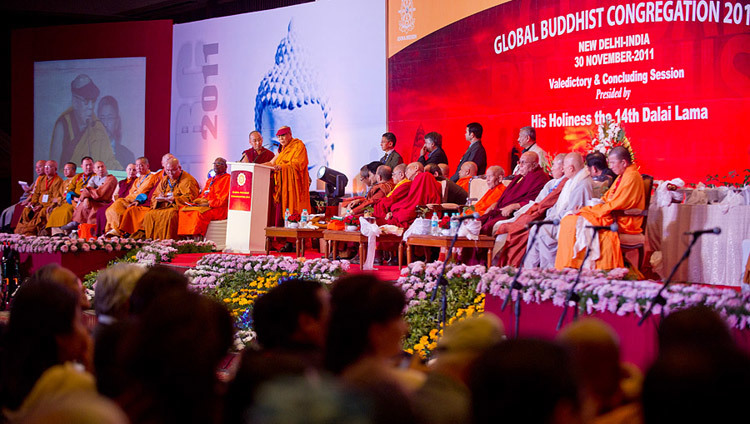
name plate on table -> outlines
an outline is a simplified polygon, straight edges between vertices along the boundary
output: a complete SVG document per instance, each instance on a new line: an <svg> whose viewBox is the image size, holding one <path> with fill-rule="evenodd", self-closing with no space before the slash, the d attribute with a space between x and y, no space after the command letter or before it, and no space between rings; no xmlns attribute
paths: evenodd
<svg viewBox="0 0 750 424"><path fill-rule="evenodd" d="M252 203L252 181L253 175L252 171L239 170L231 172L230 194L229 207L230 210L245 211L250 211Z"/></svg>

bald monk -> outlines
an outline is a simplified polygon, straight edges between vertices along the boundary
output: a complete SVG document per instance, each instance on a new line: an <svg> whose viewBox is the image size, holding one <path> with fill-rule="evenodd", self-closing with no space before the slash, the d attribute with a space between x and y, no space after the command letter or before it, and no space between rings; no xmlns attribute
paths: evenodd
<svg viewBox="0 0 750 424"><path fill-rule="evenodd" d="M443 177L442 172L437 164L432 163L426 165L424 171L432 174L441 185L442 188L443 184L445 188L442 194L442 203L450 203L458 205L465 205L467 202L468 195L467 191L449 179Z"/></svg>
<svg viewBox="0 0 750 424"><path fill-rule="evenodd" d="M610 150L607 161L610 168L617 176L611 187L603 196L603 203L593 206L581 208L577 214L567 216L561 220L555 264L556 269L580 267L592 230L582 228L578 231L579 221L584 225L606 226L617 222L619 232L627 234L637 234L641 232L642 217L622 215L615 218L611 212L636 208L645 209L645 194L642 176L638 172L627 149L619 146ZM624 266L620 246L618 232L600 231L594 241L589 259L597 269L607 270Z"/></svg>
<svg viewBox="0 0 750 424"><path fill-rule="evenodd" d="M97 226L95 234L98 235L104 234L107 222L106 213L107 210L116 200L127 196L132 186L136 179L137 175L136 167L135 163L131 163L126 166L126 177L118 182L117 187L108 203L99 208L96 215L96 222Z"/></svg>
<svg viewBox="0 0 750 424"><path fill-rule="evenodd" d="M447 163L439 163L438 166L440 168L442 175L443 178L449 179L450 177L450 172L449 167Z"/></svg>
<svg viewBox="0 0 750 424"><path fill-rule="evenodd" d="M359 201L356 201L349 204L346 211L347 215L362 215L366 207L373 205L387 196L393 189L395 184L392 178L392 171L390 167L386 165L380 165L376 170L375 176L376 178L375 183L364 198Z"/></svg>
<svg viewBox="0 0 750 424"><path fill-rule="evenodd" d="M178 223L178 235L196 235L205 236L210 221L227 219L228 211L228 202L230 182L230 174L227 173L227 163L225 158L217 157L213 164L215 175L207 180L203 190L199 197L195 198L190 204L181 208L179 212Z"/></svg>
<svg viewBox="0 0 750 424"><path fill-rule="evenodd" d="M291 214L300 214L304 208L311 213L309 190L311 182L308 171L308 157L306 147L301 140L293 138L291 128L283 125L276 134L281 146L281 152L268 163L274 167L274 201L281 206L282 211L289 209Z"/></svg>
<svg viewBox="0 0 750 424"><path fill-rule="evenodd" d="M57 174L57 162L53 160L46 161L44 169L45 175L37 178L34 189L29 202L25 207L20 220L15 230L15 234L28 235L36 235L45 227L47 216L47 208L52 205L52 198L61 192L63 181Z"/></svg>
<svg viewBox="0 0 750 424"><path fill-rule="evenodd" d="M496 165L488 168L486 174L486 180L489 190L473 205L475 211L481 215L486 214L493 205L500 199L506 188L502 182L504 175L504 171L502 167Z"/></svg>
<svg viewBox="0 0 750 424"><path fill-rule="evenodd" d="M471 179L477 175L478 168L476 164L471 161L467 161L462 164L459 170L459 178L456 184L463 188L469 194L469 183Z"/></svg>
<svg viewBox="0 0 750 424"><path fill-rule="evenodd" d="M51 230L53 235L63 233L62 227L70 223L75 208L77 204L82 190L89 182L94 175L94 160L90 157L84 157L81 162L82 173L77 175L73 178L66 181L65 187L60 196L54 200L55 206L49 213L46 227Z"/></svg>
<svg viewBox="0 0 750 424"><path fill-rule="evenodd" d="M146 238L153 239L177 239L178 227L178 212L180 208L193 201L199 195L200 189L198 184L194 177L182 170L179 160L173 157L167 161L164 171L166 175L162 179L155 191L151 200L151 210L146 213L143 218L143 226Z"/></svg>
<svg viewBox="0 0 750 424"><path fill-rule="evenodd" d="M386 216L385 220L387 224L395 225L404 228L408 228L417 217L416 207L433 203L440 203L442 196L441 187L433 175L426 172L420 172L414 178L410 186L410 190L407 196L400 201L392 205L391 210Z"/></svg>
<svg viewBox="0 0 750 424"><path fill-rule="evenodd" d="M22 186L23 192L18 202L4 209L0 215L0 231L6 232L14 228L19 220L24 208L28 203L34 188L33 182L31 185L26 185ZM35 164L35 171L37 175L37 178L44 175L45 160L38 160Z"/></svg>
<svg viewBox="0 0 750 424"><path fill-rule="evenodd" d="M122 218L129 208L134 208L144 204L148 199L148 195L151 191L158 183L161 177L161 173L150 173L148 158L141 157L136 160L136 169L138 174L130 189L128 194L124 197L119 198L106 210L107 223L105 229L108 235L112 235L117 236L121 235L120 228Z"/></svg>
<svg viewBox="0 0 750 424"><path fill-rule="evenodd" d="M481 234L491 235L494 225L497 221L509 218L519 209L535 198L550 178L540 167L537 154L530 151L523 154L519 162L520 166L518 174L512 180L496 203L489 207L487 211L480 219L482 226Z"/></svg>
<svg viewBox="0 0 750 424"><path fill-rule="evenodd" d="M414 162L407 165L404 163L398 165L393 169L392 177L395 185L392 191L387 194L385 198L375 204L373 216L377 218L384 219L391 210L392 205L402 200L408 195L413 177L417 175L423 169L423 165L419 162Z"/></svg>
<svg viewBox="0 0 750 424"><path fill-rule="evenodd" d="M63 230L68 231L76 229L80 223L92 224L96 224L96 217L98 210L108 204L117 186L117 179L112 175L108 173L105 163L102 161L97 161L94 165L95 174L81 191L79 201L72 216L71 222L62 227Z"/></svg>
<svg viewBox="0 0 750 424"><path fill-rule="evenodd" d="M72 162L67 162L63 168L63 174L65 178L61 187L60 193L53 198L53 205L47 208L47 214L51 212L61 204L66 203L67 199L66 194L75 183L76 176L76 164ZM62 231L57 228L51 228L53 235ZM48 218L46 227L48 230L51 226L49 224L50 218ZM50 235L44 230L42 230L41 235Z"/></svg>

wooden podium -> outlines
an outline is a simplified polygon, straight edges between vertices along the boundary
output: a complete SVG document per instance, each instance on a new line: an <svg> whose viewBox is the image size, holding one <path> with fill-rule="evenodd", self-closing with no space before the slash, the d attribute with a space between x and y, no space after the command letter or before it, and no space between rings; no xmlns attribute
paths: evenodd
<svg viewBox="0 0 750 424"><path fill-rule="evenodd" d="M268 222L269 196L270 192L272 167L267 165L250 163L228 162L229 172L231 176L227 222L226 251L240 253L263 252L265 248L265 228Z"/></svg>

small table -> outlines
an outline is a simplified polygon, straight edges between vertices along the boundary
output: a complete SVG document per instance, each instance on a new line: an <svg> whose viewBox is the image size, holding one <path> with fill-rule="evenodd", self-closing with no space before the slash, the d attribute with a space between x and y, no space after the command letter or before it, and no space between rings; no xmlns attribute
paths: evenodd
<svg viewBox="0 0 750 424"><path fill-rule="evenodd" d="M413 246L433 247L449 248L452 240L453 236L414 235L413 235L406 240L406 247L407 263L411 263L412 249ZM495 237L480 235L478 240L471 240L465 237L459 237L454 246L456 248L488 248L487 259L487 265L491 264L492 249L495 241Z"/></svg>
<svg viewBox="0 0 750 424"><path fill-rule="evenodd" d="M305 255L305 239L322 238L325 229L294 228L278 227L265 227L265 251L268 255L270 251L270 239L274 237L294 238L297 258Z"/></svg>
<svg viewBox="0 0 750 424"><path fill-rule="evenodd" d="M358 244L358 250L361 264L365 261L368 238L358 231L349 231L327 230L323 231L323 239L333 243L328 243L326 253L326 259L331 251L332 259L336 260L337 248L338 242L350 242ZM402 258L403 254L402 237L398 235L388 234L382 234L376 238L378 242L394 243L398 243L398 266L402 267Z"/></svg>

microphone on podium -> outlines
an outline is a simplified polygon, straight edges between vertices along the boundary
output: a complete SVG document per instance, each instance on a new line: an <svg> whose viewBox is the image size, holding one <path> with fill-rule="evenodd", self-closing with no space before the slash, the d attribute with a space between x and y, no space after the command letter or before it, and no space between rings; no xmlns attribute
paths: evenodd
<svg viewBox="0 0 750 424"><path fill-rule="evenodd" d="M601 226L587 225L586 228L588 228L596 230L596 231L601 230L605 230L615 232L617 232L619 227L617 223L613 223L613 224L606 226Z"/></svg>
<svg viewBox="0 0 750 424"><path fill-rule="evenodd" d="M532 221L527 224L527 228L530 228L534 226L549 225L555 225L555 226L559 225L560 221L559 219L554 219L552 220L546 220Z"/></svg>
<svg viewBox="0 0 750 424"><path fill-rule="evenodd" d="M684 235L690 235L699 236L703 234L721 234L721 228L717 227L714 228L701 230L691 231L685 232Z"/></svg>

